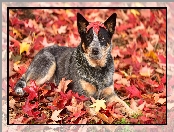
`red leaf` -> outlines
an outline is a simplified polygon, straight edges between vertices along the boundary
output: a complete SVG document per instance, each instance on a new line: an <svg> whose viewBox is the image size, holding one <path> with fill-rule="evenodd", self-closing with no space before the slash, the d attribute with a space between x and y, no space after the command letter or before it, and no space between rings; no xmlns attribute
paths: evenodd
<svg viewBox="0 0 174 132"><path fill-rule="evenodd" d="M129 19L129 23L133 23L132 24L136 23L136 17L134 16L135 15L131 13L128 15Z"/></svg>
<svg viewBox="0 0 174 132"><path fill-rule="evenodd" d="M156 19L154 13L151 12L150 20L150 24L152 24L155 20Z"/></svg>
<svg viewBox="0 0 174 132"><path fill-rule="evenodd" d="M87 27L87 31L91 28L93 28L94 32L98 35L98 30L99 32L100 27L102 27L106 29L107 28L103 25L105 24L101 24L103 23L96 21L98 22L91 22Z"/></svg>
<svg viewBox="0 0 174 132"><path fill-rule="evenodd" d="M36 117L40 112L36 111L35 113L33 110L34 108L38 108L38 102L35 102L35 104L30 104L28 99L25 104L22 108L24 112L30 116L32 116Z"/></svg>
<svg viewBox="0 0 174 132"><path fill-rule="evenodd" d="M83 95L79 96L79 94L77 93L73 93L73 95L77 100L81 102L82 100L84 102L85 101L90 99L88 98L87 97Z"/></svg>
<svg viewBox="0 0 174 132"><path fill-rule="evenodd" d="M165 88L163 83L162 83L155 89L159 92L162 92L164 89Z"/></svg>
<svg viewBox="0 0 174 132"><path fill-rule="evenodd" d="M11 78L10 77L9 84L11 87L13 89L16 83L16 80L15 80Z"/></svg>
<svg viewBox="0 0 174 132"><path fill-rule="evenodd" d="M38 97L38 91L39 87L35 85L37 84L33 81L31 81L30 84L31 85L24 88L23 88L28 94L29 92L28 100L32 100L36 97Z"/></svg>
<svg viewBox="0 0 174 132"><path fill-rule="evenodd" d="M123 24L117 27L116 30L119 32L127 30L129 28L133 28L135 26L131 23L127 23L129 24Z"/></svg>
<svg viewBox="0 0 174 132"><path fill-rule="evenodd" d="M59 92L60 94L61 95L53 100L53 104L59 108L59 109L63 109L68 102L70 102L70 101L72 98L72 91L70 90L66 93L61 92L63 91Z"/></svg>
<svg viewBox="0 0 174 132"><path fill-rule="evenodd" d="M26 72L27 68L26 67L22 65L23 66L20 66L18 71L16 71L22 75Z"/></svg>
<svg viewBox="0 0 174 132"><path fill-rule="evenodd" d="M140 118L143 122L150 121L150 119L145 116L141 116Z"/></svg>
<svg viewBox="0 0 174 132"><path fill-rule="evenodd" d="M74 114L74 115L76 119L81 116L85 114L87 112L85 111L80 111Z"/></svg>
<svg viewBox="0 0 174 132"><path fill-rule="evenodd" d="M141 98L141 92L134 86L128 86L130 87L126 87L126 89L129 93L131 98L133 97L137 97Z"/></svg>
<svg viewBox="0 0 174 132"><path fill-rule="evenodd" d="M166 64L166 57L163 55L158 55L158 58L161 63Z"/></svg>

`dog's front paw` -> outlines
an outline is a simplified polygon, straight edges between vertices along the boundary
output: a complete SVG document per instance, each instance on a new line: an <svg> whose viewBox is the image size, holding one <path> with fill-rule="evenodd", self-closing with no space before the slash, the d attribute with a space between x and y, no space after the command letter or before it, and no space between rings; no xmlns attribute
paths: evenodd
<svg viewBox="0 0 174 132"><path fill-rule="evenodd" d="M18 87L16 88L15 89L15 93L21 96L25 95L24 94L24 90L22 89L24 88Z"/></svg>

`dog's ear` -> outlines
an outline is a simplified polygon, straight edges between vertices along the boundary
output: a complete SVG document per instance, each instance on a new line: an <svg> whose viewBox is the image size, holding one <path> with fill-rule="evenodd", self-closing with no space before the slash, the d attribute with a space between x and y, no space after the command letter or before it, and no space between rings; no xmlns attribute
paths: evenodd
<svg viewBox="0 0 174 132"><path fill-rule="evenodd" d="M86 28L89 24L89 22L79 13L77 13L77 25L79 34L81 35L86 32L87 28Z"/></svg>
<svg viewBox="0 0 174 132"><path fill-rule="evenodd" d="M108 30L112 38L113 33L114 34L116 23L116 17L117 17L116 13L113 13L104 23L105 26Z"/></svg>

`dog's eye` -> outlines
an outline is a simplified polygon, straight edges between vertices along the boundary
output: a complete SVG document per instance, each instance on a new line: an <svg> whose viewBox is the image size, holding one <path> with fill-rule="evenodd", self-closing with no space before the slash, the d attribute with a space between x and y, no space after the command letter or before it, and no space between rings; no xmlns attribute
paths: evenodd
<svg viewBox="0 0 174 132"><path fill-rule="evenodd" d="M100 41L104 41L106 39L102 36L104 35L99 34L98 38L99 38Z"/></svg>

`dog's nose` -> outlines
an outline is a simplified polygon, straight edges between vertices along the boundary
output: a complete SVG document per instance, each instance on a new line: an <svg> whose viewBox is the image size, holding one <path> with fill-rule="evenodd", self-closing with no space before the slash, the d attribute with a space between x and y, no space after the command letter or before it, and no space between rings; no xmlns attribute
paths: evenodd
<svg viewBox="0 0 174 132"><path fill-rule="evenodd" d="M99 49L97 48L93 48L92 51L93 56L94 55L98 55L99 53Z"/></svg>

